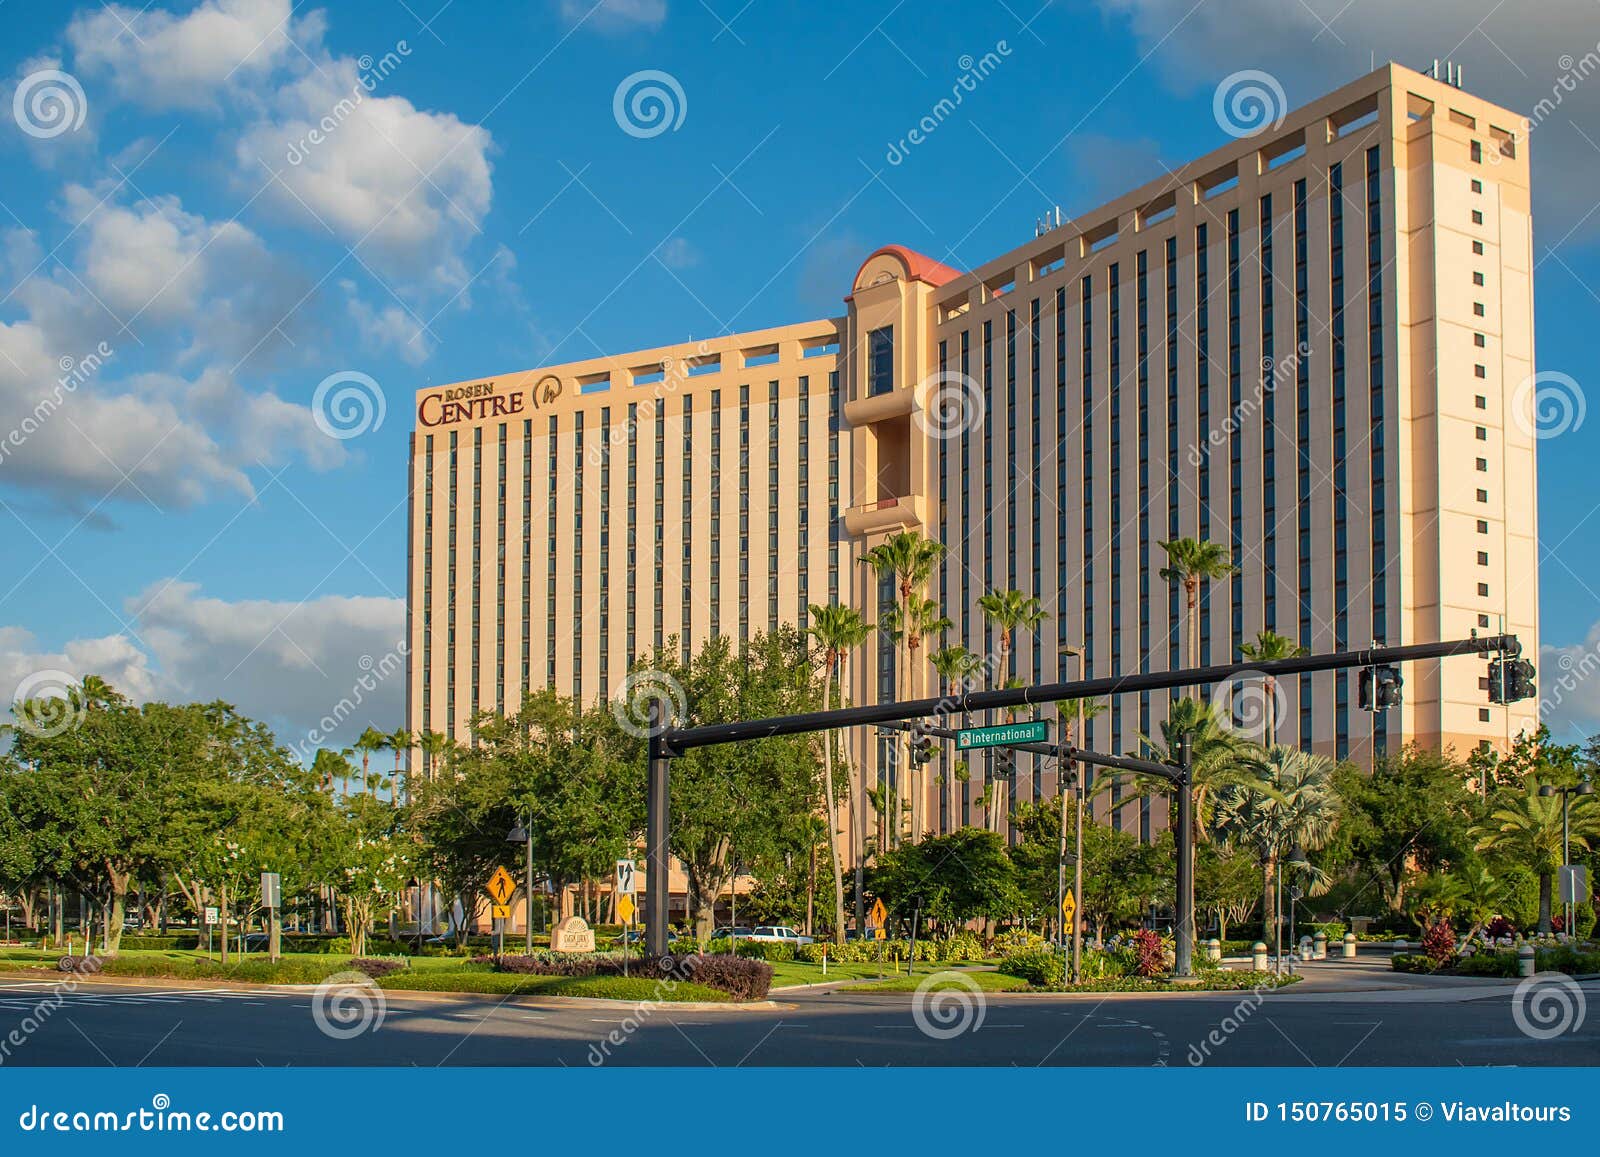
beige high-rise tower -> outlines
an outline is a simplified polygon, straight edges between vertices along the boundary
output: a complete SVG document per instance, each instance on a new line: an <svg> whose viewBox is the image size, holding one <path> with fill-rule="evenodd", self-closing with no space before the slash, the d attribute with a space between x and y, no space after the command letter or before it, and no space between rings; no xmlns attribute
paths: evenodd
<svg viewBox="0 0 1600 1157"><path fill-rule="evenodd" d="M942 640L994 655L998 639L977 606L985 591L1014 588L1038 597L1051 617L1017 638L998 678L1040 681L1073 674L1080 645L1091 676L1185 665L1184 596L1160 577L1164 541L1189 535L1226 547L1239 571L1201 587L1198 629L1201 663L1228 663L1264 629L1318 652L1510 631L1532 656L1538 649L1535 441L1527 383L1534 372L1528 158L1522 118L1436 80L1391 64L1188 165L965 273L893 244L866 256L835 318L421 390L411 472L409 727L465 737L473 710L515 706L524 688L550 685L586 700L614 693L633 659L676 635L685 643L805 621L807 604L847 600L876 621L891 597L856 560L889 533L914 529L948 547L928 589L954 624ZM1275 710L1279 739L1362 761L1401 745L1500 746L1537 722L1536 703L1490 706L1480 661L1408 666L1402 707L1377 715L1359 709L1354 673L1281 681ZM988 823L983 760L956 776L949 751L917 777L929 829ZM1130 752L1160 728L1165 695L1121 696L1088 729L1092 747ZM851 669L856 703L897 696L891 644L873 639ZM874 783L903 777L886 741L860 735L856 765ZM1015 801L1054 794L1054 775L1023 758L1006 793ZM1129 803L1114 818L1132 831L1160 826L1148 804ZM1253 719L1257 684L1211 691Z"/></svg>

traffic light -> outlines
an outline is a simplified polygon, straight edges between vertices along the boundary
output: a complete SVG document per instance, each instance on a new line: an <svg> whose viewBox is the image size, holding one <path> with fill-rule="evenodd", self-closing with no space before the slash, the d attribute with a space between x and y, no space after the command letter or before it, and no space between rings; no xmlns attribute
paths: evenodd
<svg viewBox="0 0 1600 1157"><path fill-rule="evenodd" d="M911 748L911 761L914 766L926 764L932 761L934 757L934 745L932 740L928 738L912 741Z"/></svg>
<svg viewBox="0 0 1600 1157"><path fill-rule="evenodd" d="M1401 704L1403 681L1399 668L1391 664L1360 669L1358 684L1358 705L1360 709L1370 711L1388 710Z"/></svg>
<svg viewBox="0 0 1600 1157"><path fill-rule="evenodd" d="M1536 672L1534 664L1529 660L1519 658L1496 659L1489 662L1488 679L1490 703L1507 704L1534 697L1536 693Z"/></svg>

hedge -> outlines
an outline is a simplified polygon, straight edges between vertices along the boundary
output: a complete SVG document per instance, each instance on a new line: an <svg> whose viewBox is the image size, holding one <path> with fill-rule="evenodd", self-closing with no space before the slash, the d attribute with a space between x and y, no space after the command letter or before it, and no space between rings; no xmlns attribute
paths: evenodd
<svg viewBox="0 0 1600 1157"><path fill-rule="evenodd" d="M693 954L666 957L667 965L643 958L629 958L628 975L649 980L675 980L710 986L739 1000L764 1000L770 989L773 973L770 963L724 954ZM537 952L531 955L480 957L472 962L503 974L576 978L593 977L620 977L623 973L623 956L616 954L598 953L568 954Z"/></svg>

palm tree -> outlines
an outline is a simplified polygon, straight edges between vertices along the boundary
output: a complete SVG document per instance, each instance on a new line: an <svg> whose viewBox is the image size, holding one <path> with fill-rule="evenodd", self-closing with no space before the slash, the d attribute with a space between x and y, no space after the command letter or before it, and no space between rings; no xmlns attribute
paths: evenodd
<svg viewBox="0 0 1600 1157"><path fill-rule="evenodd" d="M970 688L983 667L983 658L962 645L954 644L930 653L929 659L941 681L941 695L953 696ZM946 773L944 787L948 802L946 816L956 816L954 785L954 777ZM948 834L948 827L942 834ZM945 762L948 768L948 755Z"/></svg>
<svg viewBox="0 0 1600 1157"><path fill-rule="evenodd" d="M446 733L434 731L423 731L417 737L417 744L423 756L425 778L431 781L435 772L437 760L449 750L451 742Z"/></svg>
<svg viewBox="0 0 1600 1157"><path fill-rule="evenodd" d="M987 591L978 601L979 609L1000 634L1000 656L999 671L1003 683L1011 674L1010 657L1014 635L1020 630L1030 630L1049 617L1038 598L1014 589ZM990 810L998 833L1000 818L1005 814L1001 800L996 800L997 806Z"/></svg>
<svg viewBox="0 0 1600 1157"><path fill-rule="evenodd" d="M1083 738L1075 734L1080 715L1085 724L1090 720L1103 714L1109 709L1106 701L1090 698L1069 698L1057 702L1063 737L1067 746L1075 745Z"/></svg>
<svg viewBox="0 0 1600 1157"><path fill-rule="evenodd" d="M1198 610L1199 589L1202 581L1224 577L1237 571L1225 547L1206 541L1186 537L1158 544L1167 553L1168 565L1159 571L1159 576L1165 581L1182 584L1186 596L1188 647L1187 665L1191 668L1199 667L1199 633Z"/></svg>
<svg viewBox="0 0 1600 1157"><path fill-rule="evenodd" d="M904 699L916 698L915 673L910 661L928 628L929 617L925 610L913 608L914 599L922 595L935 566L947 551L945 545L913 531L900 531L864 553L861 561L871 567L881 581L894 580L898 596L898 621L890 623L891 634L894 626L901 627L899 638L905 645L905 684L897 684L897 694ZM897 831L900 825L897 818L893 826ZM907 736L907 750L912 738Z"/></svg>
<svg viewBox="0 0 1600 1157"><path fill-rule="evenodd" d="M354 748L361 756L362 780L364 787L369 790L371 786L369 775L369 762L372 755L387 748L390 737L369 725L355 741Z"/></svg>
<svg viewBox="0 0 1600 1157"><path fill-rule="evenodd" d="M808 609L811 622L808 632L822 648L824 705L830 709L834 706L833 691L835 674L841 674L845 657L867 639L871 629L857 610L836 604L821 606L812 604ZM835 906L834 942L842 945L844 933L844 905L843 870L838 848L837 833L839 829L836 801L833 753L835 735L830 731L824 733L825 761L825 791Z"/></svg>
<svg viewBox="0 0 1600 1157"><path fill-rule="evenodd" d="M1271 630L1262 630L1257 632L1257 641L1253 644L1248 643L1240 644L1239 651L1242 657L1252 662L1267 662L1303 656L1308 653L1307 649L1292 639ZM1267 723L1266 743L1269 748L1277 743L1277 719L1276 698L1277 682L1275 676L1268 674L1263 679L1266 701Z"/></svg>
<svg viewBox="0 0 1600 1157"><path fill-rule="evenodd" d="M896 644L903 640L906 644L908 669L913 672L907 697L916 698L916 656L924 638L938 636L951 627L951 621L943 612L936 600L914 593L907 602L892 608L880 626ZM906 768L907 781L906 790L910 797L909 815L913 842L921 838L925 824L921 814L925 807L925 790L919 790L910 782L917 765L908 761Z"/></svg>
<svg viewBox="0 0 1600 1157"><path fill-rule="evenodd" d="M1489 817L1477 830L1479 849L1498 853L1525 864L1539 874L1539 932L1551 932L1552 881L1563 854L1562 795L1540 796L1538 779L1529 776L1522 792L1503 792ZM1577 796L1572 799L1568 812L1570 844L1575 850L1584 851L1590 849L1592 838L1600 836L1600 810L1594 805L1592 796Z"/></svg>
<svg viewBox="0 0 1600 1157"><path fill-rule="evenodd" d="M400 792L399 784L402 774L402 761L413 745L413 736L406 728L400 727L387 737L387 744L395 753L395 779L396 785L393 796L393 801L398 807ZM408 779L406 786L407 799L411 797L411 786Z"/></svg>
<svg viewBox="0 0 1600 1157"><path fill-rule="evenodd" d="M1263 940L1270 940L1275 918L1273 888L1279 864L1291 847L1314 851L1329 842L1340 816L1341 798L1333 786L1334 761L1328 757L1276 744L1264 752L1257 767L1260 782L1222 785L1217 791L1214 825L1219 834L1256 850L1263 868ZM1313 869L1312 893L1326 890L1327 878Z"/></svg>

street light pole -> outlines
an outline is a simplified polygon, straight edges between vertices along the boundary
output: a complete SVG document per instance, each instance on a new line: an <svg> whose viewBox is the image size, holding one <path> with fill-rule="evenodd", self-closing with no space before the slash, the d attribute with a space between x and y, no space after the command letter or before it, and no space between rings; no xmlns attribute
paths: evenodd
<svg viewBox="0 0 1600 1157"><path fill-rule="evenodd" d="M1570 818L1569 814L1570 800L1573 795L1591 796L1594 790L1590 778L1586 775L1579 784L1568 787L1557 788L1549 784L1541 784L1538 790L1539 796L1547 798L1559 794L1562 798L1562 867L1566 868L1570 863ZM1567 893L1570 889L1570 883L1562 895L1563 931L1570 937L1572 933L1573 913L1573 903Z"/></svg>

